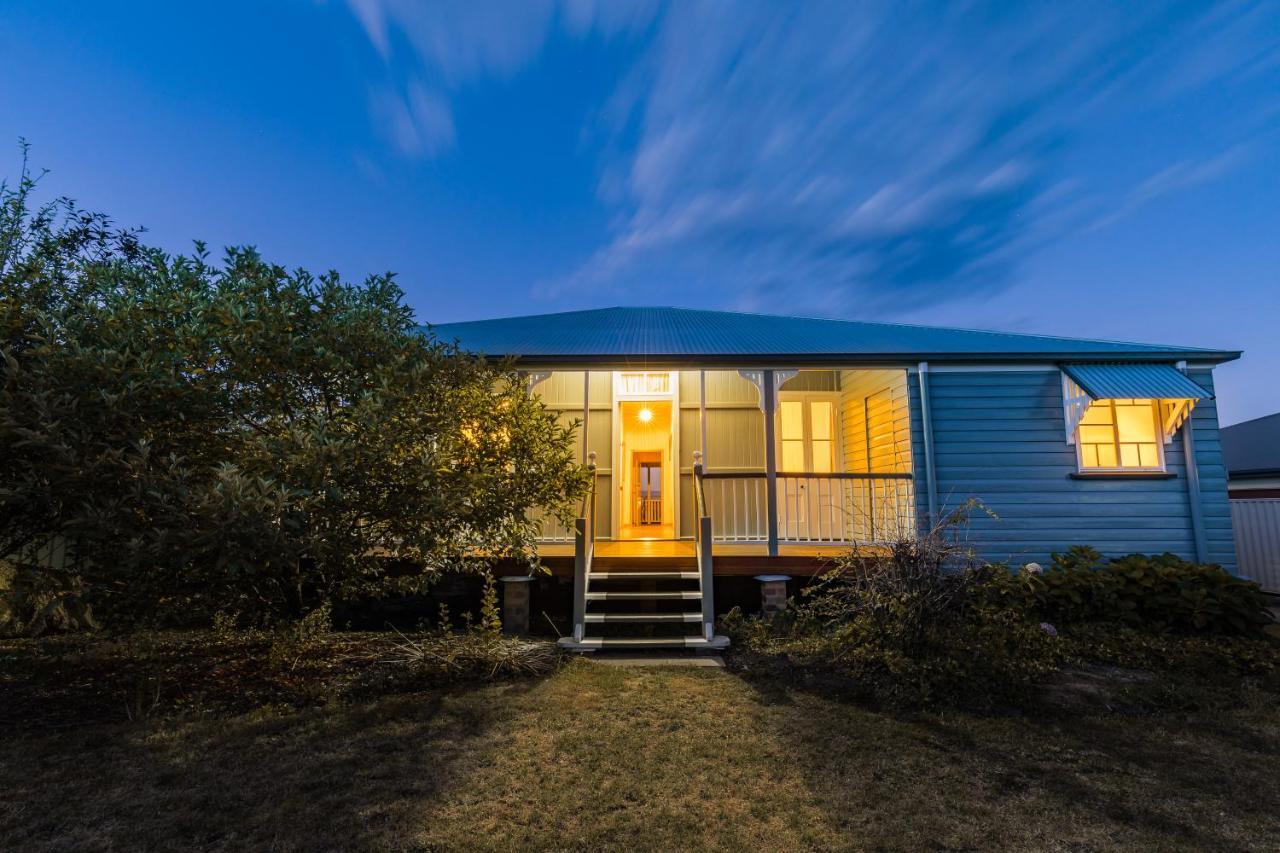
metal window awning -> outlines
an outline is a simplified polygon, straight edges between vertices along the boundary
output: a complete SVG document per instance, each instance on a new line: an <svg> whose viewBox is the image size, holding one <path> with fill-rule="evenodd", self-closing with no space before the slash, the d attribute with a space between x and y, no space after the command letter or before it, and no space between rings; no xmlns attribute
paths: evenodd
<svg viewBox="0 0 1280 853"><path fill-rule="evenodd" d="M1092 401L1107 399L1152 399L1160 401L1162 423L1165 441L1170 441L1177 430L1190 414L1193 407L1199 400L1212 399L1213 395L1172 365L1143 363L1071 363L1062 365L1064 406L1068 441L1074 443L1076 429Z"/></svg>
<svg viewBox="0 0 1280 853"><path fill-rule="evenodd" d="M1062 365L1062 369L1087 394L1094 400L1131 398L1140 399L1184 399L1197 400L1213 398L1202 387L1172 365L1160 364L1077 363Z"/></svg>

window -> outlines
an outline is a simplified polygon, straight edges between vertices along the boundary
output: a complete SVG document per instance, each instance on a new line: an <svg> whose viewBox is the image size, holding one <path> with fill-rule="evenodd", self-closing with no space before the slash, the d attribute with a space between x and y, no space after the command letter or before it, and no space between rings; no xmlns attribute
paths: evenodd
<svg viewBox="0 0 1280 853"><path fill-rule="evenodd" d="M646 373L636 372L620 374L620 393L628 395L665 394L670 393L670 373Z"/></svg>
<svg viewBox="0 0 1280 853"><path fill-rule="evenodd" d="M1077 438L1080 466L1081 470L1112 471L1144 470L1161 472L1164 468L1161 435L1158 417L1157 401L1149 399L1102 399L1092 403L1085 412L1079 423Z"/></svg>
<svg viewBox="0 0 1280 853"><path fill-rule="evenodd" d="M804 398L780 401L780 421L781 457L779 470L791 473L830 473L834 471L835 453L834 429L835 405L831 400Z"/></svg>

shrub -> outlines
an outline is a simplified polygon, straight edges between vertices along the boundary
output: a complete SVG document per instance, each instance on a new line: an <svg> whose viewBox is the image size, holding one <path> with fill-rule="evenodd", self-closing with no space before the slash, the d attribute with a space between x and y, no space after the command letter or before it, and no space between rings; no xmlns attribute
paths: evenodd
<svg viewBox="0 0 1280 853"><path fill-rule="evenodd" d="M851 552L806 592L804 599L774 617L749 619L734 611L720 625L740 648L785 660L786 668L838 677L853 693L892 705L956 705L981 708L1015 703L1027 697L1057 663L1056 640L1015 606L1000 606L979 592L998 569L976 564L948 533L963 520L957 516L922 539L897 541L886 555L871 559Z"/></svg>
<svg viewBox="0 0 1280 853"><path fill-rule="evenodd" d="M458 632L441 631L411 637L403 635L392 644L388 652L374 661L344 691L350 698L363 698L397 692L409 692L426 688L513 678L529 678L549 674L558 667L562 659L561 651L552 643L532 641L481 630L469 630Z"/></svg>
<svg viewBox="0 0 1280 853"><path fill-rule="evenodd" d="M1078 665L1105 664L1128 668L1173 672L1208 680L1237 679L1242 676L1272 679L1280 677L1280 646L1269 639L1237 636L1206 636L1152 633L1121 625L1105 624L1083 624L1063 633L1062 649L1065 662Z"/></svg>
<svg viewBox="0 0 1280 853"><path fill-rule="evenodd" d="M319 644L330 632L332 625L332 610L327 601L296 622L287 622L282 624L273 635L268 655L268 662L274 668L285 670L292 670L304 654Z"/></svg>
<svg viewBox="0 0 1280 853"><path fill-rule="evenodd" d="M982 606L998 609L1017 608L1033 619L1064 626L1080 623L1111 623L1161 632L1237 635L1257 634L1270 620L1265 596L1256 584L1231 576L1218 565L1191 563L1169 553L1156 556L1130 555L1103 563L1100 553L1079 545L1062 554L1053 554L1053 568L1041 573L1026 571L993 573L981 592Z"/></svg>
<svg viewBox="0 0 1280 853"><path fill-rule="evenodd" d="M99 627L85 593L85 586L78 575L64 570L0 560L0 636L38 636L50 631L82 631L95 630Z"/></svg>

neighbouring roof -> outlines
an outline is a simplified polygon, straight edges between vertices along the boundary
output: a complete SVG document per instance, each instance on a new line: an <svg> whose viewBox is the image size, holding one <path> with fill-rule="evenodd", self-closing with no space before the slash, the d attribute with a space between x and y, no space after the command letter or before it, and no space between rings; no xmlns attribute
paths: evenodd
<svg viewBox="0 0 1280 853"><path fill-rule="evenodd" d="M1220 429L1220 437L1225 464L1231 476L1264 475L1274 475L1280 473L1280 412Z"/></svg>
<svg viewBox="0 0 1280 853"><path fill-rule="evenodd" d="M601 362L692 363L748 363L882 362L898 360L1012 361L1026 358L1173 361L1190 358L1199 361L1226 361L1241 355L1234 351L895 324L661 307L616 307L600 309L444 324L431 328L440 339L459 343L465 349L495 357L515 357L523 363L558 364Z"/></svg>
<svg viewBox="0 0 1280 853"><path fill-rule="evenodd" d="M1150 399L1187 399L1192 400L1211 399L1212 395L1176 368L1167 364L1137 363L1067 363L1061 368L1094 400L1131 398Z"/></svg>

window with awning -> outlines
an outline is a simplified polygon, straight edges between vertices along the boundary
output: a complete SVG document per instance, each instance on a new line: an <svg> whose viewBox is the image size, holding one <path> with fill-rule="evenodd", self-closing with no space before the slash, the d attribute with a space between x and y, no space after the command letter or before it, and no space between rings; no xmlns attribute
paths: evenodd
<svg viewBox="0 0 1280 853"><path fill-rule="evenodd" d="M1076 446L1081 470L1114 471L1164 471L1163 444L1168 443L1199 401L1213 396L1171 364L1082 363L1062 365L1063 396L1067 442Z"/></svg>

